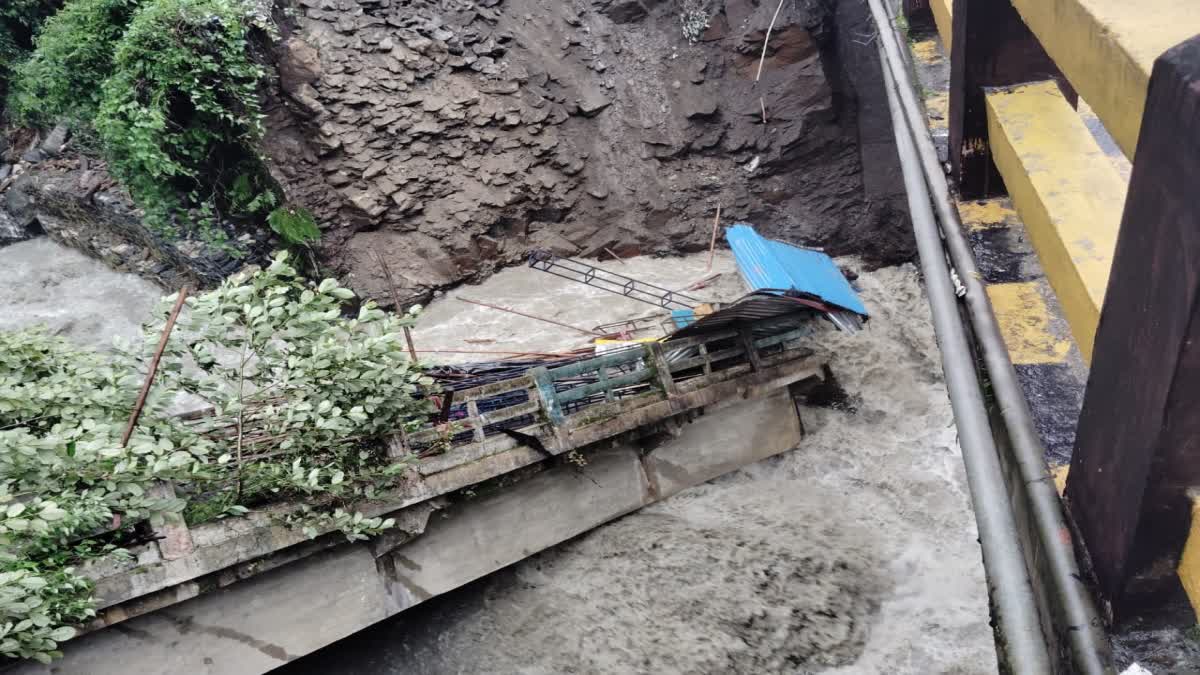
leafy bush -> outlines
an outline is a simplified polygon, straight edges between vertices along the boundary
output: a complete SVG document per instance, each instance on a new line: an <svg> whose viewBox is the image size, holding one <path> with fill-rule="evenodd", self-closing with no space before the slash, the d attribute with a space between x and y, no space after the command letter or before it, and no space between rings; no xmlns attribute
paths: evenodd
<svg viewBox="0 0 1200 675"><path fill-rule="evenodd" d="M210 222L231 214L228 194L238 177L250 174L255 182L264 182L262 165L254 148L262 134L262 118L256 88L265 71L248 56L249 9L239 0L153 0L135 15L115 51L113 75L104 82L95 128L105 146L111 168L146 211L149 222L167 234L181 234L177 216L189 209L202 208L208 237L222 238Z"/></svg>
<svg viewBox="0 0 1200 675"><path fill-rule="evenodd" d="M242 514L257 505L286 498L302 498L306 505L283 521L311 536L337 529L355 541L394 526L392 521L355 512L355 504L394 484L409 466L408 458L391 458L378 439L402 426L418 424L429 407L417 390L432 384L408 358L401 331L413 318L393 316L366 302L351 319L342 313L353 294L329 278L317 285L301 278L283 253L267 269L235 275L213 291L190 299L167 345L157 379L128 446L119 442L172 299L165 299L160 319L147 326L142 343L124 348L113 360L75 347L38 329L0 333L0 655L47 660L57 655L57 643L74 635L70 627L94 615L89 583L73 571L75 564L115 547L94 537L145 519L158 524L169 514L187 512L192 522ZM188 424L168 414L171 403L183 392L199 396L212 406L212 415ZM179 497L155 497L153 486L171 480Z"/></svg>
<svg viewBox="0 0 1200 675"><path fill-rule="evenodd" d="M141 378L130 365L110 365L101 357L36 329L0 334L0 655L47 660L56 654L56 643L74 634L66 626L92 615L88 582L75 576L70 567L75 540L112 522L117 512L135 520L182 509L180 501L149 498L146 486L159 479L188 477L193 469L202 465L210 440L190 434L163 414L165 403L163 393L150 398L145 419L125 449L119 440Z"/></svg>
<svg viewBox="0 0 1200 675"><path fill-rule="evenodd" d="M432 384L408 358L400 329L412 321L386 313L369 302L360 307L354 319L341 317L342 304L354 295L330 278L315 286L303 280L281 252L267 269L249 275L240 273L190 304L190 314L179 323L162 363L173 388L199 396L215 407L211 430L227 429L220 464L233 464L233 481L224 487L219 498L233 506L280 494L301 495L320 494L343 501L363 496L407 467L391 461L381 447L364 446L356 437L373 438L396 429L402 422L426 411L427 402L414 396L420 387Z"/></svg>
<svg viewBox="0 0 1200 675"><path fill-rule="evenodd" d="M270 213L267 220L271 229L281 236L287 243L295 245L302 245L316 242L320 237L320 231L311 212L301 207L288 206L276 209Z"/></svg>
<svg viewBox="0 0 1200 675"><path fill-rule="evenodd" d="M161 479L188 478L205 462L212 442L190 433L164 412L171 399L162 391L148 398L143 420L124 449L119 443L142 378L131 363L108 364L101 355L74 347L37 329L0 334L0 505L18 499L24 508L0 516L0 544L7 553L36 554L110 519L118 511L134 518L151 517L165 510L178 510L179 504L167 504L147 496L142 483ZM53 495L53 501L41 501L45 495Z"/></svg>
<svg viewBox="0 0 1200 675"><path fill-rule="evenodd" d="M70 0L64 9L46 23L31 57L14 66L12 89L8 99L13 118L23 123L44 127L65 119L84 132L94 130L113 171L145 211L147 224L167 238L195 238L240 254L230 235L241 221L265 222L290 245L308 244L319 239L319 231L307 210L279 206L279 189L265 169L256 145L263 131L257 89L264 71L250 56L251 30L275 31L262 6L247 0ZM14 64L22 58L20 48L10 48L0 21L0 61L11 50ZM42 0L18 0L32 5Z"/></svg>
<svg viewBox="0 0 1200 675"><path fill-rule="evenodd" d="M61 0L4 0L0 5L0 97L5 96L7 83L10 73L27 55L32 48L33 38L47 17L51 16L61 4Z"/></svg>
<svg viewBox="0 0 1200 675"><path fill-rule="evenodd" d="M112 73L114 50L137 8L142 4L142 0L73 0L46 22L36 40L36 49L30 58L15 68L9 110L18 121L33 125L51 125L61 117L78 124L90 124L100 103L101 85Z"/></svg>
<svg viewBox="0 0 1200 675"><path fill-rule="evenodd" d="M34 569L19 568L0 572L0 655L10 658L32 658L45 663L61 655L57 644L75 636L75 630L69 625L81 622L95 615L88 582L74 574L71 568L41 572Z"/></svg>
<svg viewBox="0 0 1200 675"><path fill-rule="evenodd" d="M5 84L7 80L9 71L19 63L23 54L10 28L0 21L0 96L5 94Z"/></svg>
<svg viewBox="0 0 1200 675"><path fill-rule="evenodd" d="M45 20L56 12L62 4L62 0L5 0L4 4L0 6L0 21L11 27L15 35L24 35L27 41L35 33Z"/></svg>

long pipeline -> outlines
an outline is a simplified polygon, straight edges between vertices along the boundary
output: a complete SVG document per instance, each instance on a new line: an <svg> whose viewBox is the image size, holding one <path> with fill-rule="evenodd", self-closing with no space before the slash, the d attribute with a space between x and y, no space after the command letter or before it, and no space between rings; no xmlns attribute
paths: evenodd
<svg viewBox="0 0 1200 675"><path fill-rule="evenodd" d="M942 363L971 494L989 586L994 589L993 600L1007 664L1020 664L1020 673L1052 673L1049 652L1041 628L1038 607L1021 548L1017 527L1008 497L997 447L989 421L967 334L958 311L956 297L926 185L918 167L914 142L903 118L889 71L883 70L896 139L920 261L942 357Z"/></svg>
<svg viewBox="0 0 1200 675"><path fill-rule="evenodd" d="M1088 675L1113 672L1111 648L1089 590L1084 586L1059 498L1049 474L1042 445L972 253L966 238L935 148L900 51L899 42L881 0L868 0L881 44L881 58L885 71L891 75L890 96L899 96L904 121L894 119L894 124L906 126L914 141L928 188L932 193L949 255L967 291L965 299L969 317L1011 442L1013 458L1027 490L1029 506L1038 540L1044 552L1050 587L1065 622L1074 670Z"/></svg>

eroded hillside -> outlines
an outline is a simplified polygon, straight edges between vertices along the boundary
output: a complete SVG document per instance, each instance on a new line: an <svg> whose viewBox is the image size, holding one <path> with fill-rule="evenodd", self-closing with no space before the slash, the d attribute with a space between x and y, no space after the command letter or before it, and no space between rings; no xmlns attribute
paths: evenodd
<svg viewBox="0 0 1200 675"><path fill-rule="evenodd" d="M420 0L302 0L298 11L289 12L279 54L279 83L269 97L266 151L289 199L309 207L323 224L322 256L355 287L372 297L388 297L376 256L380 253L410 292L451 284L520 260L531 247L575 255L633 254L706 248L715 206L722 204L724 220L750 220L767 233L839 253L853 251L878 264L908 259L912 253L906 218L896 217L895 182L864 180L862 157L870 147L857 106L854 59L862 59L853 12L832 2L785 3L774 24L757 82L764 37L777 3L728 0L723 2L494 0L475 3ZM895 165L891 153L878 153L876 165Z"/></svg>

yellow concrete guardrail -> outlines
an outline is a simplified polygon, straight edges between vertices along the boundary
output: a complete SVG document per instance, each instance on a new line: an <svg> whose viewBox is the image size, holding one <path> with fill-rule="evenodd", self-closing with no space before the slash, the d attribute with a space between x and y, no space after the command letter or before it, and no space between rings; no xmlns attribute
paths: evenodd
<svg viewBox="0 0 1200 675"><path fill-rule="evenodd" d="M953 0L929 0L929 7L939 34L942 40L945 51L948 57L951 52L952 42L952 12Z"/></svg>
<svg viewBox="0 0 1200 675"><path fill-rule="evenodd" d="M1044 270L1062 306L1082 355L1089 361L1109 276L1128 183L1123 179L1054 82L1044 82L988 92L986 96L991 153L1034 245Z"/></svg>
<svg viewBox="0 0 1200 675"><path fill-rule="evenodd" d="M1011 0L1021 17L1082 98L1089 103L1128 158L1133 160L1154 61L1166 50L1200 33L1200 6L1193 0Z"/></svg>

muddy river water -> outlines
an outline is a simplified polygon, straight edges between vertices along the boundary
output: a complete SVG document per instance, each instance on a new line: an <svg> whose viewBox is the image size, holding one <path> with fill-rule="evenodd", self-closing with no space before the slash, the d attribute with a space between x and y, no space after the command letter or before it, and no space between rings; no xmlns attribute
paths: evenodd
<svg viewBox="0 0 1200 675"><path fill-rule="evenodd" d="M845 409L806 409L802 417L808 434L799 448L691 489L551 549L283 668L282 673L599 673L668 672L989 673L996 669L977 534L928 311L915 268L907 265L861 273L856 283L873 318L859 334L824 331L812 340L852 397ZM418 348L429 350L560 350L587 342L579 333L458 302L456 295L514 307L582 327L652 312L653 308L522 267L501 272L480 286L464 286L438 299L427 309L415 331ZM0 330L40 322L83 344L103 346L115 335L132 336L161 292L152 285L42 239L0 248L6 283L0 291ZM638 258L605 267L675 289L705 275L706 255L683 258ZM695 293L702 298L730 298L741 292L730 258L721 255L713 269L724 273L715 286ZM463 360L470 356L443 354L439 358Z"/></svg>

